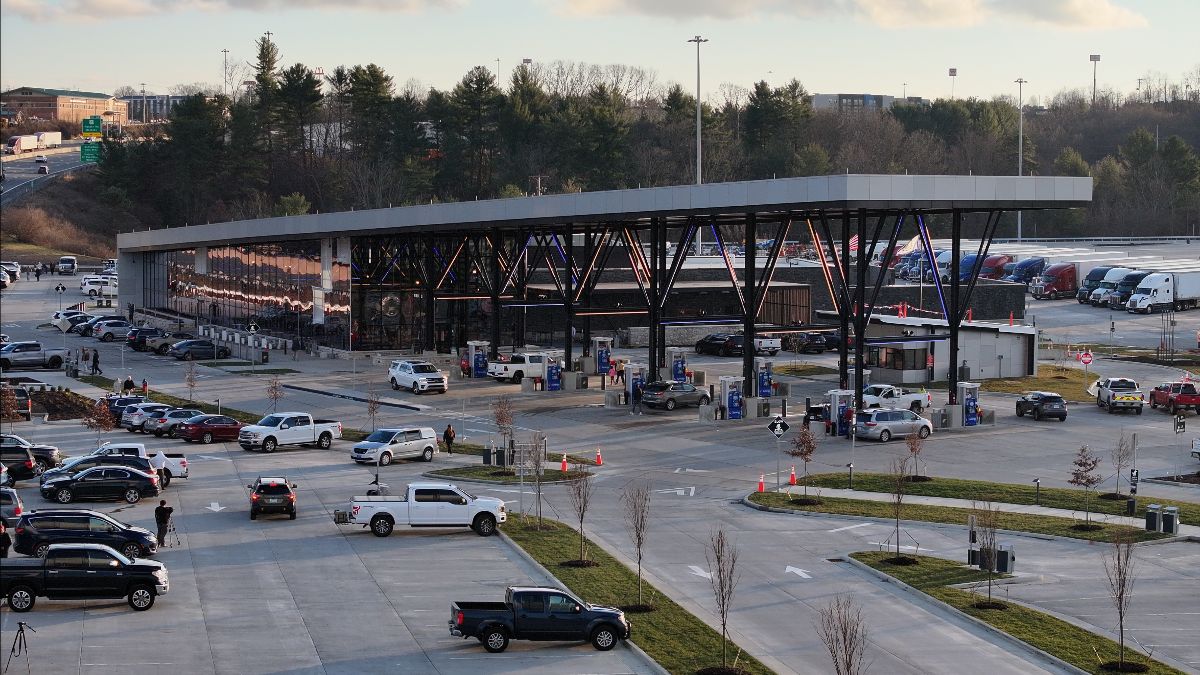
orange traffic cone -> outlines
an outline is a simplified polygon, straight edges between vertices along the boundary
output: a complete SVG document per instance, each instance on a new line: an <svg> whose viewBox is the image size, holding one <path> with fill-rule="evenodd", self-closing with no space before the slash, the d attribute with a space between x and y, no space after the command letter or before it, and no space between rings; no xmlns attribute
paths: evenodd
<svg viewBox="0 0 1200 675"><path fill-rule="evenodd" d="M563 453L561 461L561 470L564 474L568 471L567 458L565 453Z"/></svg>
<svg viewBox="0 0 1200 675"><path fill-rule="evenodd" d="M598 446L596 454L595 466L603 466L603 461L600 449Z"/></svg>
<svg viewBox="0 0 1200 675"><path fill-rule="evenodd" d="M797 485L797 481L794 464L793 466L792 464L790 473L789 484L793 486Z"/></svg>
<svg viewBox="0 0 1200 675"><path fill-rule="evenodd" d="M757 491L760 493L765 492L765 474L760 474L760 479L758 483L758 487Z"/></svg>

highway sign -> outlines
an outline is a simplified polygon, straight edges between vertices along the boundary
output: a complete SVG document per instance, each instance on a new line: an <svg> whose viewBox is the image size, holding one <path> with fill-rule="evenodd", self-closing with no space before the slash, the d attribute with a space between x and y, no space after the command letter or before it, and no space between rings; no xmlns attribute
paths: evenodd
<svg viewBox="0 0 1200 675"><path fill-rule="evenodd" d="M776 438L780 438L790 427L782 418L778 417L768 425L768 429L774 434Z"/></svg>
<svg viewBox="0 0 1200 675"><path fill-rule="evenodd" d="M1090 351L1086 351L1081 354L1080 358L1080 362L1085 365L1090 365L1093 361L1093 356Z"/></svg>
<svg viewBox="0 0 1200 675"><path fill-rule="evenodd" d="M81 120L82 136L86 138L100 138L102 135L102 129L103 121L98 115Z"/></svg>
<svg viewBox="0 0 1200 675"><path fill-rule="evenodd" d="M101 145L98 143L86 143L80 146L80 161L86 163L96 163L99 159Z"/></svg>
<svg viewBox="0 0 1200 675"><path fill-rule="evenodd" d="M1174 421L1174 429L1177 434L1184 433L1186 429L1186 423L1184 415L1180 414L1175 416Z"/></svg>

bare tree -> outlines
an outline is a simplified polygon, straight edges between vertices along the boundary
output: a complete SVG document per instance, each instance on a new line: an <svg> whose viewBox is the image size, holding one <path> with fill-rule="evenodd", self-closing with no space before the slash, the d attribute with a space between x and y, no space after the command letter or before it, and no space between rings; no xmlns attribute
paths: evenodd
<svg viewBox="0 0 1200 675"><path fill-rule="evenodd" d="M6 386L0 389L0 419L8 420L10 424L10 434L13 430L13 425L16 420L21 417L21 414L15 394L11 388Z"/></svg>
<svg viewBox="0 0 1200 675"><path fill-rule="evenodd" d="M1069 483L1083 489L1085 493L1085 527L1090 528L1090 498L1091 490L1101 483L1102 478L1096 470L1101 460L1087 445L1081 446L1073 463L1073 469Z"/></svg>
<svg viewBox="0 0 1200 675"><path fill-rule="evenodd" d="M868 633L861 609L849 594L841 594L833 598L828 605L819 609L819 614L816 629L821 640L827 648L837 675L858 675L865 671L864 655L868 639Z"/></svg>
<svg viewBox="0 0 1200 675"><path fill-rule="evenodd" d="M266 395L272 404L272 412L277 412L278 405L278 401L284 397L285 393L280 381L276 375L269 382L266 391Z"/></svg>
<svg viewBox="0 0 1200 675"><path fill-rule="evenodd" d="M905 438L906 447L909 453L909 459L912 465L912 474L914 477L920 475L920 465L921 461L920 457L925 440L918 433L910 433Z"/></svg>
<svg viewBox="0 0 1200 675"><path fill-rule="evenodd" d="M582 564L587 562L586 551L586 539L584 531L585 518L590 506L594 490L591 473L585 472L583 464L576 464L575 469L578 473L577 477L568 483L568 493L574 512L578 518L580 542L580 553L578 561Z"/></svg>
<svg viewBox="0 0 1200 675"><path fill-rule="evenodd" d="M998 524L999 509L995 508L990 501L985 501L980 508L972 504L972 512L975 522L976 542L979 548L977 561L980 570L987 572L987 603L990 608L992 601L992 594L993 580L997 565L997 543L996 532Z"/></svg>
<svg viewBox="0 0 1200 675"><path fill-rule="evenodd" d="M535 503L535 513L537 520L537 528L540 532L543 525L543 491L545 479L545 463L547 458L546 437L540 432L534 432L531 436L530 448L533 454L533 458L529 468L533 479ZM509 410L510 420L509 424L511 428L511 410ZM500 453L508 450L502 447ZM502 395L503 399L507 402L507 397Z"/></svg>
<svg viewBox="0 0 1200 675"><path fill-rule="evenodd" d="M889 476L891 487L891 502L895 524L894 533L895 541L896 559L900 559L900 520L903 508L903 500L905 496L908 482L908 457L899 457L893 460Z"/></svg>
<svg viewBox="0 0 1200 675"><path fill-rule="evenodd" d="M374 432L376 428L376 422L380 409L381 403L379 393L373 390L368 393L366 401L367 405L366 412L371 424L371 431Z"/></svg>
<svg viewBox="0 0 1200 675"><path fill-rule="evenodd" d="M100 446L100 440L103 434L112 431L116 425L116 421L105 400L98 400L88 409L82 419L82 424L87 428L97 433L97 446Z"/></svg>
<svg viewBox="0 0 1200 675"><path fill-rule="evenodd" d="M1135 544L1132 537L1124 531L1119 531L1114 534L1108 555L1103 560L1111 597L1118 616L1119 640L1119 665L1118 672L1124 672L1124 656L1125 648L1124 641L1125 621L1132 596L1132 591L1136 576Z"/></svg>
<svg viewBox="0 0 1200 675"><path fill-rule="evenodd" d="M642 567L644 548L646 542L652 494L650 484L644 481L640 481L626 486L622 494L622 501L624 509L625 524L634 547L637 565L638 581L638 591L637 602L638 606L643 606L643 584Z"/></svg>
<svg viewBox="0 0 1200 675"><path fill-rule="evenodd" d="M502 435L502 439L508 440L511 437L514 420L513 407L512 401L508 395L501 395L495 399L492 404L493 420ZM505 441L504 445L508 445Z"/></svg>
<svg viewBox="0 0 1200 675"><path fill-rule="evenodd" d="M727 652L728 648L727 629L729 615L732 608L735 591L740 579L740 573L737 568L738 556L738 549L723 529L718 529L711 537L705 553L706 560L709 567L710 580L721 625L722 641L722 667L727 666Z"/></svg>
<svg viewBox="0 0 1200 675"><path fill-rule="evenodd" d="M1131 438L1122 432L1111 452L1110 457L1115 470L1116 480L1116 493L1119 497L1121 493L1120 488L1121 476L1125 468L1132 464L1134 457L1134 448Z"/></svg>
<svg viewBox="0 0 1200 675"><path fill-rule="evenodd" d="M184 381L189 393L189 402L194 401L194 394L198 383L198 379L195 362L193 361L189 361L185 369L184 376Z"/></svg>
<svg viewBox="0 0 1200 675"><path fill-rule="evenodd" d="M802 460L804 478L804 496L807 497L808 466L812 460L818 443L817 437L808 426L804 425L791 441L791 448L785 452L790 456Z"/></svg>

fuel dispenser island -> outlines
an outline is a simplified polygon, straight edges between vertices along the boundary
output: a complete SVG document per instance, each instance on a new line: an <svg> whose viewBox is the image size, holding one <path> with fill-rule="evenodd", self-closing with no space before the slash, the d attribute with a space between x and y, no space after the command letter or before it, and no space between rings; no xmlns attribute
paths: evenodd
<svg viewBox="0 0 1200 675"><path fill-rule="evenodd" d="M855 391L846 389L835 389L827 392L828 408L826 423L827 434L849 437L851 420L849 414L855 404Z"/></svg>
<svg viewBox="0 0 1200 675"><path fill-rule="evenodd" d="M743 398L744 392L745 378L740 376L720 376L719 381L719 403L725 411L725 419L734 420L743 418L745 404Z"/></svg>
<svg viewBox="0 0 1200 675"><path fill-rule="evenodd" d="M686 350L682 348L677 348L673 347L668 349L668 359L671 365L671 374L672 380L678 383L682 383L687 381L687 371Z"/></svg>
<svg viewBox="0 0 1200 675"><path fill-rule="evenodd" d="M467 362L469 366L467 375L472 378L487 378L488 361L487 358L490 346L490 341L467 341Z"/></svg>
<svg viewBox="0 0 1200 675"><path fill-rule="evenodd" d="M562 376L561 357L553 356L546 356L546 391L560 391L562 388Z"/></svg>
<svg viewBox="0 0 1200 675"><path fill-rule="evenodd" d="M756 386L757 396L763 398L770 398L773 394L773 360L759 357L754 359L754 370L756 377Z"/></svg>
<svg viewBox="0 0 1200 675"><path fill-rule="evenodd" d="M607 375L609 370L613 339L608 337L594 337L591 342L592 350L595 361L595 374L602 375Z"/></svg>
<svg viewBox="0 0 1200 675"><path fill-rule="evenodd" d="M962 407L962 425L966 427L975 426L980 424L980 417L978 399L979 383L965 382L959 382L957 388L957 394L956 399Z"/></svg>

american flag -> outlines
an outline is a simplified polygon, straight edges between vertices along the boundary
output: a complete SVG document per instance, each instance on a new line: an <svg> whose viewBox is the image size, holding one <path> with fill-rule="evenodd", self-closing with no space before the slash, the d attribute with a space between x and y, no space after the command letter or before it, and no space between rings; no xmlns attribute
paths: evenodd
<svg viewBox="0 0 1200 675"><path fill-rule="evenodd" d="M853 235L849 242L849 251L857 251L859 247L859 239L858 235Z"/></svg>

